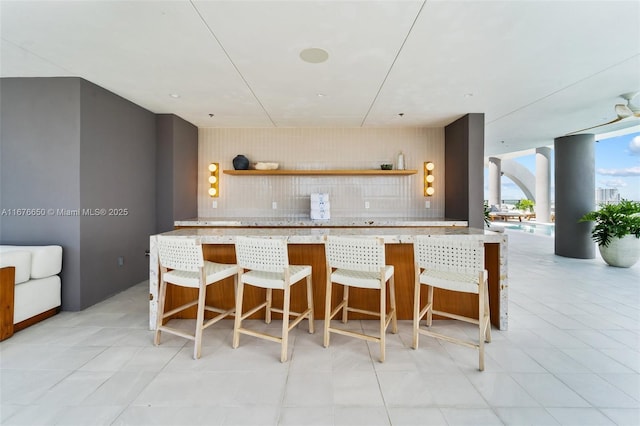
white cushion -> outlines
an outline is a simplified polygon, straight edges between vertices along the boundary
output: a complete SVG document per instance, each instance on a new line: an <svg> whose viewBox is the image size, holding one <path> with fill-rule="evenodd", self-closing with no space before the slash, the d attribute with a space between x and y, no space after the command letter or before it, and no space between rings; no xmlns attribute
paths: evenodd
<svg viewBox="0 0 640 426"><path fill-rule="evenodd" d="M12 266L15 267L15 283L17 284L25 282L30 279L31 269L31 252L27 251L11 251L0 249L0 267Z"/></svg>
<svg viewBox="0 0 640 426"><path fill-rule="evenodd" d="M32 279L44 278L58 274L59 274L62 268L62 247L57 245L37 246L11 246L3 245L1 248L2 252L15 251L29 251L31 254L31 266L30 275Z"/></svg>
<svg viewBox="0 0 640 426"><path fill-rule="evenodd" d="M204 265L206 280L206 285L208 285L234 275L237 273L237 265L233 264L222 264L208 261L204 261ZM169 283L186 287L198 288L200 281L200 273L193 271L171 270L163 275L164 280Z"/></svg>
<svg viewBox="0 0 640 426"><path fill-rule="evenodd" d="M33 279L15 286L14 311L14 324L18 323L24 320L57 307L61 305L61 282L59 276L55 275L50 277L39 279Z"/></svg>
<svg viewBox="0 0 640 426"><path fill-rule="evenodd" d="M337 268L331 275L331 281L334 283L357 287L364 288L377 289L381 289L380 274L377 272L359 271ZM385 283L389 280L394 273L394 267L388 264L385 268Z"/></svg>
<svg viewBox="0 0 640 426"><path fill-rule="evenodd" d="M479 292L478 274L472 274L449 271L425 270L420 275L420 283L443 289L461 292L478 294ZM483 272L483 279L486 281L488 277L488 273L485 269Z"/></svg>
<svg viewBox="0 0 640 426"><path fill-rule="evenodd" d="M284 289L284 274L277 272L271 272L250 270L242 274L241 282L251 285L263 288L280 289ZM290 283L292 285L310 275L312 270L311 266L303 265L289 265Z"/></svg>

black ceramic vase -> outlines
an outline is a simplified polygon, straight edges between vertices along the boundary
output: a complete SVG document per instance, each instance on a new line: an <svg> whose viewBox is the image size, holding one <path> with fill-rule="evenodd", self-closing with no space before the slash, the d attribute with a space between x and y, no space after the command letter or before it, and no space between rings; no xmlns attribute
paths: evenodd
<svg viewBox="0 0 640 426"><path fill-rule="evenodd" d="M237 155L233 160L233 165L235 170L247 170L249 167L249 159L247 158L243 155Z"/></svg>

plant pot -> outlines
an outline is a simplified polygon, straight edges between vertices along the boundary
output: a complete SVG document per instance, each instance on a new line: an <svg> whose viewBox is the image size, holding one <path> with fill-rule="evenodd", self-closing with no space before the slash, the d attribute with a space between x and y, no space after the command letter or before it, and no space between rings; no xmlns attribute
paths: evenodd
<svg viewBox="0 0 640 426"><path fill-rule="evenodd" d="M611 266L627 268L633 266L640 258L640 239L631 234L620 238L616 238L612 239L608 246L599 246L600 253L604 261Z"/></svg>

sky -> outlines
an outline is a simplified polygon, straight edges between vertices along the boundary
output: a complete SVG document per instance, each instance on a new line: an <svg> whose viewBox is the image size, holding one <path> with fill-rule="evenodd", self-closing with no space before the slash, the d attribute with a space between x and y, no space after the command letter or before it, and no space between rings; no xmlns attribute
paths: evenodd
<svg viewBox="0 0 640 426"><path fill-rule="evenodd" d="M595 152L596 188L617 188L622 198L630 200L640 201L640 132L637 132L600 140L595 144ZM526 198L522 190L506 176L502 176L501 183L501 194L503 200L518 200ZM535 154L512 158L528 169L535 175ZM553 148L551 154L552 169L551 174L551 199L554 200L554 189ZM488 169L485 167L485 199L488 199Z"/></svg>

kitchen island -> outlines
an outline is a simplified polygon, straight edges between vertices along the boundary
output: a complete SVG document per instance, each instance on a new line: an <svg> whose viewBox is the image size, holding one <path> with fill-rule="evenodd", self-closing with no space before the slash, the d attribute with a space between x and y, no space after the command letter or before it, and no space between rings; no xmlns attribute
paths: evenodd
<svg viewBox="0 0 640 426"><path fill-rule="evenodd" d="M398 319L412 320L414 291L413 238L417 235L444 235L476 237L481 236L485 243L485 266L489 273L489 293L492 324L501 330L507 330L508 320L507 236L501 233L466 227L466 221L393 219L341 219L319 222L306 220L252 218L232 219L198 219L176 222L176 229L161 235L199 238L202 242L205 259L222 263L235 263L234 243L236 235L287 239L289 246L290 264L310 264L313 269L314 306L316 319L323 319L326 274L323 241L324 235L363 236L375 236L385 239L387 264L394 265ZM442 290L438 297L436 306L444 307L462 315L477 315L477 295L470 294L458 295ZM156 236L150 236L150 292L149 321L150 329L155 329L159 272L157 257ZM207 302L224 307L232 307L234 303L233 279L208 288ZM196 289L172 288L167 293L168 309L195 298ZM349 298L364 309L376 309L378 298L365 291L353 288ZM306 302L304 290L294 288L292 292L291 310L301 309ZM250 288L244 295L248 307L261 301L263 289ZM274 297L274 304L281 304L281 294ZM186 317L195 317L195 307L192 312L187 311ZM334 291L334 297L341 298L341 291ZM253 317L260 318L260 312Z"/></svg>

